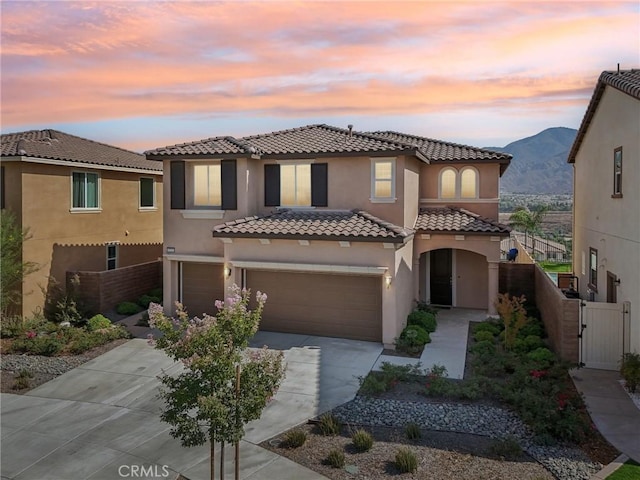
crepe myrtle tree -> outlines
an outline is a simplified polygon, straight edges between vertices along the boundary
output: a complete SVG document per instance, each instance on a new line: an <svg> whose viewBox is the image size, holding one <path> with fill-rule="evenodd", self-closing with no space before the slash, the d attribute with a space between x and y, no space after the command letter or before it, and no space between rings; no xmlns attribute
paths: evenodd
<svg viewBox="0 0 640 480"><path fill-rule="evenodd" d="M184 371L176 376L164 374L159 376L161 387L160 396L166 404L160 418L171 425L170 435L179 439L184 447L198 446L210 442L210 463L211 479L214 480L214 443L220 443L220 479L224 478L224 443L236 444L236 478L239 470L238 447L246 423L259 418L263 409L276 392L284 376L283 352L270 351L265 346L261 349L248 349L248 341L256 333L267 296L257 291L257 303L253 310L249 309L250 292L233 284L225 301L216 300L218 313L214 316L204 314L202 318L190 318L183 306L177 302L176 316L172 318L165 315L161 306L153 303L149 306L149 325L163 333L156 339L150 336L150 343L184 365Z"/></svg>

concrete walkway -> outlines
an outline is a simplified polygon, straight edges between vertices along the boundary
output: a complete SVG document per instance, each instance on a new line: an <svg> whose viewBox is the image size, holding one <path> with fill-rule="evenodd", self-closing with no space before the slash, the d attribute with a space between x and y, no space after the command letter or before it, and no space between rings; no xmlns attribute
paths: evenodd
<svg viewBox="0 0 640 480"><path fill-rule="evenodd" d="M375 365L373 370L379 370L382 363L386 362L397 365L416 365L420 363L422 369L430 368L434 365L444 366L447 370L447 377L453 379L462 379L464 375L469 324L470 321L480 322L487 319L487 311L479 310L453 308L439 310L437 317L437 330L430 335L431 343L427 344L419 358L411 358L388 355L381 355Z"/></svg>
<svg viewBox="0 0 640 480"><path fill-rule="evenodd" d="M571 370L570 375L578 391L583 394L587 408L598 430L609 442L621 452L636 461L640 462L640 412L623 388L619 383L620 377L619 372L583 368Z"/></svg>
<svg viewBox="0 0 640 480"><path fill-rule="evenodd" d="M133 469L151 468L155 474L144 478L175 478L179 472L191 480L209 479L209 446L184 448L169 433L169 426L160 421L161 401L157 396L159 383L156 377L162 371L169 373L180 371L181 366L150 346L142 339L134 339L23 395L1 394L2 479L33 480L87 479L92 480L134 478ZM324 479L320 475L258 446L263 441L353 398L359 387L357 377L368 373L382 351L381 344L329 338L259 332L254 341L254 346L268 345L285 351L287 376L273 401L268 405L260 419L247 425L245 437L241 443L241 478L248 480L273 479ZM227 449L225 468L228 478L232 478L233 460L232 449Z"/></svg>

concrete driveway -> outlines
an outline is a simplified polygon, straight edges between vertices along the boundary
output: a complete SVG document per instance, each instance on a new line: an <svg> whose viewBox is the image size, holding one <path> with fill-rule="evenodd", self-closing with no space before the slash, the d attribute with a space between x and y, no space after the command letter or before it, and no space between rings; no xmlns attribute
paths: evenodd
<svg viewBox="0 0 640 480"><path fill-rule="evenodd" d="M161 371L178 372L181 367L141 339L135 339L23 395L2 394L1 411L2 442L1 473L3 479L60 480L64 479L175 478L179 472L191 480L209 479L209 446L184 448L170 436L168 425L159 420L160 402L156 397L159 382L156 377ZM265 409L261 418L247 426L245 438L241 443L241 479L320 479L324 477L257 446L261 442L353 398L358 388L357 376L368 374L383 350L380 344L331 338L264 332L258 332L251 346L264 346L285 351L287 376L274 400ZM226 448L226 478L233 478L233 448Z"/></svg>

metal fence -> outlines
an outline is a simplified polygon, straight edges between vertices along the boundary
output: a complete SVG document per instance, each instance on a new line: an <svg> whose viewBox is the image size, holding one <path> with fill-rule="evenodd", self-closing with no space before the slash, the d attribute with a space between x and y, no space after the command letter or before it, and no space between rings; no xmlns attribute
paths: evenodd
<svg viewBox="0 0 640 480"><path fill-rule="evenodd" d="M510 237L501 241L501 258L505 260L509 259L509 251L513 249L524 248L530 257L537 262L570 263L572 259L571 250L567 244L563 243L536 235L530 235L520 232L512 231Z"/></svg>

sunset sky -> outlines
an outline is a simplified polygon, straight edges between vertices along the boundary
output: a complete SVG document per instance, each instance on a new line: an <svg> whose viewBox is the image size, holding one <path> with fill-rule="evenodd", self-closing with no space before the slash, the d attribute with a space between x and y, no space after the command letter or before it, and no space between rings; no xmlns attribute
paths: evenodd
<svg viewBox="0 0 640 480"><path fill-rule="evenodd" d="M102 1L70 2L1 1L1 133L44 128L51 128L138 151L220 135L240 136L324 122L341 128L353 123L355 130L394 130L479 146L501 146L553 126L578 127L601 70L640 68L640 10L638 1L522 1L320 2Z"/></svg>

